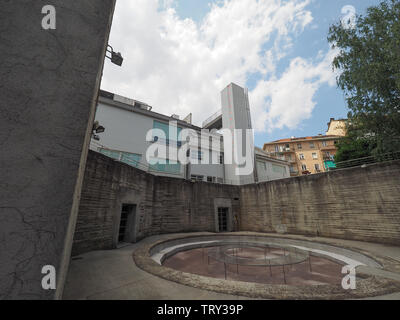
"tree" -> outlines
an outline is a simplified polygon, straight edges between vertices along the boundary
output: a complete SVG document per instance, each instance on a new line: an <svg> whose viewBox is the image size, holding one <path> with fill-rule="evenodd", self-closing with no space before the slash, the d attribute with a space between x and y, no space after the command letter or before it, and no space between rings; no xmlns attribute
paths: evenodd
<svg viewBox="0 0 400 320"><path fill-rule="evenodd" d="M335 161L339 162L362 158L370 156L376 148L376 144L372 138L371 140L367 134L364 138L364 124L358 123L356 119L353 119L353 122L348 122L346 128L346 136L338 140L337 146L337 151L335 157Z"/></svg>
<svg viewBox="0 0 400 320"><path fill-rule="evenodd" d="M349 110L349 119L351 124L348 129L348 135L338 145L338 159L342 160L357 157L396 151L400 151L400 0L386 0L376 6L369 7L365 16L356 16L354 27L346 27L340 22L331 26L329 30L328 40L333 48L337 48L339 52L333 62L333 69L339 72L337 80L338 87L344 91ZM355 152L350 152L353 147ZM365 152L361 152L364 148Z"/></svg>

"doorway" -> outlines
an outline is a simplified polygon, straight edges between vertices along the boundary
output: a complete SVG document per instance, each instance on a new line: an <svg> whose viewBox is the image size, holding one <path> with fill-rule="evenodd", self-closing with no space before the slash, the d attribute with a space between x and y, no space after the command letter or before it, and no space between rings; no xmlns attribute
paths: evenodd
<svg viewBox="0 0 400 320"><path fill-rule="evenodd" d="M221 232L227 232L228 230L228 220L229 208L223 207L219 207L218 210L218 231Z"/></svg>
<svg viewBox="0 0 400 320"><path fill-rule="evenodd" d="M118 236L118 243L124 243L122 242L128 243L135 242L136 240L136 225L135 221L136 213L136 205L126 204L122 205Z"/></svg>

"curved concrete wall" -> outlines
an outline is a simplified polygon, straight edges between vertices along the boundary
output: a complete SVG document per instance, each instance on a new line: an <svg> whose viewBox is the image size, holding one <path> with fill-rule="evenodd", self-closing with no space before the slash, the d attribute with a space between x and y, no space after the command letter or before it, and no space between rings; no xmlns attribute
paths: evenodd
<svg viewBox="0 0 400 320"><path fill-rule="evenodd" d="M285 233L387 243L400 245L400 161L369 165L364 168L358 167L325 173L245 186L241 188L241 229L248 231Z"/></svg>
<svg viewBox="0 0 400 320"><path fill-rule="evenodd" d="M136 240L157 234L204 231L216 232L216 210L221 204L230 208L232 213L231 224L233 231L249 231L297 234L399 244L400 236L400 174L400 161L373 165L363 168L355 168L316 175L281 180L239 187L198 182L194 183L180 179L154 176L91 151L88 158L80 208L74 241L73 255L97 249L111 249L117 247L117 238L122 204L136 204Z"/></svg>
<svg viewBox="0 0 400 320"><path fill-rule="evenodd" d="M59 0L15 0L0 2L0 57L1 82L0 89L0 149L0 299L52 299L61 297L70 257L73 233L78 212L79 200L102 71L114 9L115 0L94 1L90 0L71 1ZM42 266L53 265L56 271L56 290L43 290L42 285ZM41 10L47 5L53 5L56 11L56 29L42 29L42 21L45 17Z"/></svg>
<svg viewBox="0 0 400 320"><path fill-rule="evenodd" d="M232 231L238 230L237 223L240 211L239 190L238 186L230 186L200 182L195 183L187 180L156 176L152 175L130 166L116 161L91 150L88 157L79 213L74 239L73 255L93 250L104 249L111 249L116 247L122 204L136 204L135 230L137 241L150 235L185 232L208 231L216 232L215 215L219 204L229 207L231 220L229 224Z"/></svg>

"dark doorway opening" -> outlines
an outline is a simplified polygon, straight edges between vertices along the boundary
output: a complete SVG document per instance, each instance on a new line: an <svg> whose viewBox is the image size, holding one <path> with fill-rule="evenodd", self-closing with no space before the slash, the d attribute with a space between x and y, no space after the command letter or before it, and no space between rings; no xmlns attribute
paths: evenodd
<svg viewBox="0 0 400 320"><path fill-rule="evenodd" d="M224 208L220 207L219 209L218 207L218 228L219 232L227 232L228 230L228 218L229 208Z"/></svg>
<svg viewBox="0 0 400 320"><path fill-rule="evenodd" d="M135 242L135 221L136 205L124 204L122 206L120 222L119 228L118 239L118 243L125 242L129 243L131 242Z"/></svg>

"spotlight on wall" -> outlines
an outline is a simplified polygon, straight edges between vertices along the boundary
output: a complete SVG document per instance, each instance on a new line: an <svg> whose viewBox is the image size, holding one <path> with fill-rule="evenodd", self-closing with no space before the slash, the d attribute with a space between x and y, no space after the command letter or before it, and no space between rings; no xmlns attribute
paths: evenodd
<svg viewBox="0 0 400 320"><path fill-rule="evenodd" d="M97 134L105 132L105 128L104 127L100 125L98 121L95 121L93 125L93 127L92 131L96 132Z"/></svg>
<svg viewBox="0 0 400 320"><path fill-rule="evenodd" d="M95 121L92 128L92 138L97 141L100 141L100 137L96 134L99 134L105 132L105 127L101 126L98 121Z"/></svg>
<svg viewBox="0 0 400 320"><path fill-rule="evenodd" d="M116 53L110 45L108 45L107 50L107 54L108 52L111 56L106 55L107 58L111 60L111 62L115 64L115 65L122 66L123 60L123 58L120 52Z"/></svg>

